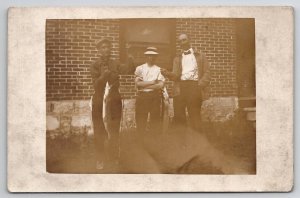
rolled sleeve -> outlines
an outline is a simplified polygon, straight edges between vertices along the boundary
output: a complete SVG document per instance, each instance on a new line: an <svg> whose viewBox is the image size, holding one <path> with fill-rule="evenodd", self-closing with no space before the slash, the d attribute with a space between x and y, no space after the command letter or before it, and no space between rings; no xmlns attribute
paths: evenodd
<svg viewBox="0 0 300 198"><path fill-rule="evenodd" d="M141 78L142 79L143 78L142 73L142 68L139 66L138 66L135 71L134 73L136 78Z"/></svg>
<svg viewBox="0 0 300 198"><path fill-rule="evenodd" d="M159 72L158 76L158 80L163 81L165 81L165 79L163 75L161 73L159 69L158 73Z"/></svg>

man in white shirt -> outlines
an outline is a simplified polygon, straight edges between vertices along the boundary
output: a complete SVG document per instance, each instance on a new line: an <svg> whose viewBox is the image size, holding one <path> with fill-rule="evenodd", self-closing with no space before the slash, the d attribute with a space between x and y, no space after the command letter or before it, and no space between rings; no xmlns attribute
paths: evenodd
<svg viewBox="0 0 300 198"><path fill-rule="evenodd" d="M162 89L164 85L164 80L165 80L160 71L160 67L155 65L155 61L158 54L156 47L148 47L145 53L144 53L147 59L146 63L137 67L135 71L135 75L136 77L135 82L138 89L138 93L136 99L136 119L137 131L141 134L145 132L147 126L148 114L150 114L149 130L157 132L161 129L161 119Z"/></svg>
<svg viewBox="0 0 300 198"><path fill-rule="evenodd" d="M191 47L189 39L186 34L181 34L179 37L179 42L182 49L182 54L174 58L173 67L173 71L161 70L162 74L168 78L174 81L173 91L174 103L174 123L178 126L187 124L186 111L187 110L190 124L191 128L195 130L200 131L200 127L199 123L201 123L201 107L202 103L203 89L209 84L210 80L209 68L209 64L204 54L199 52L195 52L193 48Z"/></svg>

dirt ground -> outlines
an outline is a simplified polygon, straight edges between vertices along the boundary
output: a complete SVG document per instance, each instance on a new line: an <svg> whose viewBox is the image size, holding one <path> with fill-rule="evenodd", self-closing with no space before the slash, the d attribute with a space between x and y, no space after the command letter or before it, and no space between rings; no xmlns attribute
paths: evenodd
<svg viewBox="0 0 300 198"><path fill-rule="evenodd" d="M103 170L97 170L94 152L93 136L75 135L69 138L59 137L55 139L47 138L47 171L51 173L125 173L123 174L139 173L160 174L158 173L173 174L256 174L256 158L255 131L251 123L239 119L223 123L202 123L202 133L179 127L173 128L162 134L158 134L146 133L142 139L134 130L129 130L121 132L120 137L120 152L119 165L113 165L107 162Z"/></svg>

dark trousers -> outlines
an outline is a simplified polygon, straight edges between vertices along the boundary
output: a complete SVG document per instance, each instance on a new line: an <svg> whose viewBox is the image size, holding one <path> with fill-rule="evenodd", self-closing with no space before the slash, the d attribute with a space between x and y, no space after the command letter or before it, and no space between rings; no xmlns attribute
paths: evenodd
<svg viewBox="0 0 300 198"><path fill-rule="evenodd" d="M136 100L136 121L137 129L138 133L142 134L146 131L148 115L149 112L150 114L149 131L154 132L158 132L161 130L162 114L161 110L162 100L162 96L160 92L158 91L153 91L149 92L139 92L137 97Z"/></svg>
<svg viewBox="0 0 300 198"><path fill-rule="evenodd" d="M92 104L92 119L93 123L94 135L95 149L96 159L100 161L104 161L107 154L110 158L114 158L118 157L119 141L119 133L120 123L121 117L122 105L120 97L111 97L108 102L106 112L108 113L107 126L108 131L109 129L110 138L108 142L108 152L105 152L105 148L104 144L108 137L108 133L106 130L103 119L103 94L94 94Z"/></svg>
<svg viewBox="0 0 300 198"><path fill-rule="evenodd" d="M174 97L174 124L177 126L187 126L186 110L186 108L188 113L189 119L189 123L192 129L197 130L195 131L200 131L201 113L202 97L201 90L199 86L197 81L181 81L180 84L180 95Z"/></svg>
<svg viewBox="0 0 300 198"><path fill-rule="evenodd" d="M107 108L106 110L108 118L107 121L107 129L110 135L110 137L108 141L108 156L109 160L113 161L117 161L119 157L120 136L120 127L122 112L122 106L121 97L118 95L114 97L108 97L107 100Z"/></svg>

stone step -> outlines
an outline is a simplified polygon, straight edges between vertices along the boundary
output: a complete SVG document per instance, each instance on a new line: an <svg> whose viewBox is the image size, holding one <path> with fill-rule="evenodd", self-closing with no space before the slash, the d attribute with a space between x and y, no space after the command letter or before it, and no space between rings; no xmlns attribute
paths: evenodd
<svg viewBox="0 0 300 198"><path fill-rule="evenodd" d="M243 109L246 113L246 117L248 121L256 121L256 107L246 107L248 108L243 108Z"/></svg>
<svg viewBox="0 0 300 198"><path fill-rule="evenodd" d="M239 107L242 108L251 107L255 107L256 105L256 97L254 96L250 97L239 97Z"/></svg>

